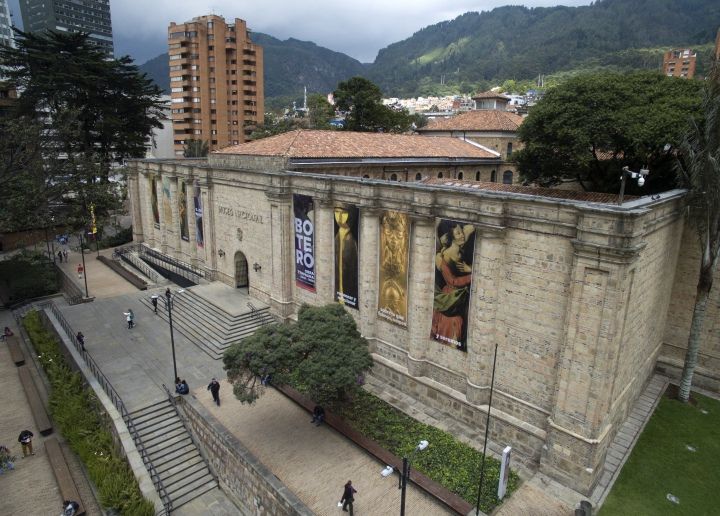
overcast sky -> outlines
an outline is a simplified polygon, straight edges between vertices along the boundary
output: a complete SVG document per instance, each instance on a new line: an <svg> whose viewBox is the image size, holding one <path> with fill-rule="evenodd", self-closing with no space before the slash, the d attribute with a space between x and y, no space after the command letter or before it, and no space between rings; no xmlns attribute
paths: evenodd
<svg viewBox="0 0 720 516"><path fill-rule="evenodd" d="M481 11L508 4L522 4L530 7L558 5L588 5L589 0L392 0L266 0L262 2L254 0L110 0L116 55L129 54L140 64L167 51L167 29L169 22L185 22L196 16L214 13L229 19L240 18L246 20L249 28L284 40L290 37L314 42L329 49L342 52L363 62L373 62L379 49L408 37L422 28L457 16L469 11ZM20 23L18 0L9 0L16 24Z"/></svg>

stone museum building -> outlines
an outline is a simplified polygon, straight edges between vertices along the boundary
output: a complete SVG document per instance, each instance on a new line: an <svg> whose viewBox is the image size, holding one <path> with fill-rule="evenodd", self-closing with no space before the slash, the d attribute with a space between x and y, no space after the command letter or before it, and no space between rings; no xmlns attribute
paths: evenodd
<svg viewBox="0 0 720 516"><path fill-rule="evenodd" d="M681 364L694 293L692 239L683 219L683 190L668 191L656 199L627 197L620 207L614 195L533 188L488 181L498 157L469 142L445 137L388 135L325 131L296 131L230 147L198 160L146 160L130 162L128 178L135 241L188 264L206 278L238 287L269 306L280 320L294 319L301 304L343 303L356 320L375 360L373 375L417 399L420 404L477 429L481 437L488 408L494 350L498 353L489 436L493 442L510 445L524 462L582 493L589 493L601 476L608 446L657 365L672 373ZM697 381L716 389L718 347L710 337L704 344Z"/></svg>

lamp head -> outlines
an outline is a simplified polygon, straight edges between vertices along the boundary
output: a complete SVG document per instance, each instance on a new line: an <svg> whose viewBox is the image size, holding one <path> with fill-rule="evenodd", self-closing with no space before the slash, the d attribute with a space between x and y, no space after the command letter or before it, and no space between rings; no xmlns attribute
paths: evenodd
<svg viewBox="0 0 720 516"><path fill-rule="evenodd" d="M429 444L430 443L426 440L421 440L417 446L416 449L417 451L421 451L427 448Z"/></svg>
<svg viewBox="0 0 720 516"><path fill-rule="evenodd" d="M393 467L392 467L388 465L381 471L381 475L384 479L385 478L392 474L394 471Z"/></svg>
<svg viewBox="0 0 720 516"><path fill-rule="evenodd" d="M638 179L637 182L638 186L642 187L643 186L645 182L645 178L641 175Z"/></svg>

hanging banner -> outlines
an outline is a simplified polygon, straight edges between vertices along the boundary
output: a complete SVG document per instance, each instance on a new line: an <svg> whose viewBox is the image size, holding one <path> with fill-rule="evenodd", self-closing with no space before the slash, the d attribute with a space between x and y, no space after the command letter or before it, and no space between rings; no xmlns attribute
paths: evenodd
<svg viewBox="0 0 720 516"><path fill-rule="evenodd" d="M153 215L154 224L159 226L159 210L158 201L157 182L155 176L150 176L151 196L151 203Z"/></svg>
<svg viewBox="0 0 720 516"><path fill-rule="evenodd" d="M182 240L189 241L187 206L187 187L185 181L179 180L178 210L180 222L180 233Z"/></svg>
<svg viewBox="0 0 720 516"><path fill-rule="evenodd" d="M467 350L467 333L471 286L472 282L472 267L475 239L475 229L472 225L452 220L439 219L436 230L435 283L431 337L441 343L454 346L463 351Z"/></svg>
<svg viewBox="0 0 720 516"><path fill-rule="evenodd" d="M380 259L379 274L378 315L403 326L407 326L407 310L408 298L407 293L409 261L409 218L407 214L395 211L384 211L380 218Z"/></svg>
<svg viewBox="0 0 720 516"><path fill-rule="evenodd" d="M334 225L335 279L335 301L358 310L358 262L359 236L358 232L359 222L359 209L352 204L334 208Z"/></svg>
<svg viewBox="0 0 720 516"><path fill-rule="evenodd" d="M499 500L503 499L505 495L509 479L510 469L510 464L512 447L506 446L503 451L502 455L500 476L498 485L497 496Z"/></svg>
<svg viewBox="0 0 720 516"><path fill-rule="evenodd" d="M196 226L196 242L198 247L201 248L204 246L203 219L203 211L200 186L198 181L195 179L194 186L194 196L193 196L195 216Z"/></svg>
<svg viewBox="0 0 720 516"><path fill-rule="evenodd" d="M170 197L170 181L168 177L162 177L163 203L163 216L164 220L163 221L166 225L170 223L172 219L172 213Z"/></svg>
<svg viewBox="0 0 720 516"><path fill-rule="evenodd" d="M316 291L315 278L314 235L314 207L312 197L297 194L293 194L294 225L295 243L295 253L296 285L301 288L314 292Z"/></svg>

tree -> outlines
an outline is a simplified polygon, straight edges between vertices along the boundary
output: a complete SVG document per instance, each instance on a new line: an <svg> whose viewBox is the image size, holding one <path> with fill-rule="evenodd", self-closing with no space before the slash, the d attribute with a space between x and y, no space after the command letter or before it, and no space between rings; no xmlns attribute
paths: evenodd
<svg viewBox="0 0 720 516"><path fill-rule="evenodd" d="M225 368L235 396L243 403L254 403L262 393L263 386L259 378L269 374L274 385L292 385L318 403L329 404L346 399L362 382L362 375L371 368L373 362L367 348L367 342L359 333L353 319L340 304L332 304L321 307L303 306L299 311L297 324L277 324L262 328L253 335L230 347L225 353L223 359Z"/></svg>
<svg viewBox="0 0 720 516"><path fill-rule="evenodd" d="M409 115L405 110L395 111L382 104L382 94L378 86L366 79L358 76L339 83L334 93L333 93L337 109L346 113L346 119L345 130L367 132L379 132L377 131L400 133L409 131L416 121L416 117Z"/></svg>
<svg viewBox="0 0 720 516"><path fill-rule="evenodd" d="M87 221L90 204L94 204L97 216L102 217L120 204L113 185L109 180L114 166L129 158L144 156L146 142L154 127L160 127L162 104L159 99L160 91L149 79L140 74L130 58L108 59L105 53L90 42L87 34L54 32L30 33L16 31L17 48L0 47L0 65L8 82L21 93L9 116L20 123L35 123L43 125L40 134L46 184L54 183L53 196L63 189L62 201L71 223L79 225ZM51 204L52 198L32 199L35 204Z"/></svg>
<svg viewBox="0 0 720 516"><path fill-rule="evenodd" d="M632 169L649 168L651 173L642 191L650 193L674 187L675 181L674 167L675 153L687 126L687 117L700 114L700 82L668 77L655 72L640 72L626 75L610 73L578 76L548 91L532 110L519 129L519 137L526 147L513 155L524 179L544 181L559 177L575 177L581 180L589 190L614 192L618 190L622 166L628 166Z"/></svg>
<svg viewBox="0 0 720 516"><path fill-rule="evenodd" d="M308 97L309 123L309 127L312 129L330 129L330 120L335 116L335 111L332 105L328 102L326 97L320 94L313 94Z"/></svg>
<svg viewBox="0 0 720 516"><path fill-rule="evenodd" d="M678 396L681 401L688 402L699 350L702 331L706 314L706 308L720 254L720 62L716 61L704 85L702 103L704 119L693 119L689 130L681 145L683 160L676 163L681 183L688 189L687 199L690 221L697 233L701 251L700 268L695 301Z"/></svg>
<svg viewBox="0 0 720 516"><path fill-rule="evenodd" d="M287 117L277 117L269 114L265 114L264 119L264 123L256 127L256 129L251 133L250 138L252 140L256 140L279 134L298 129L307 128L307 120L303 119Z"/></svg>
<svg viewBox="0 0 720 516"><path fill-rule="evenodd" d="M194 139L186 139L183 152L183 156L187 158L197 158L206 157L209 152L209 146L207 140Z"/></svg>

